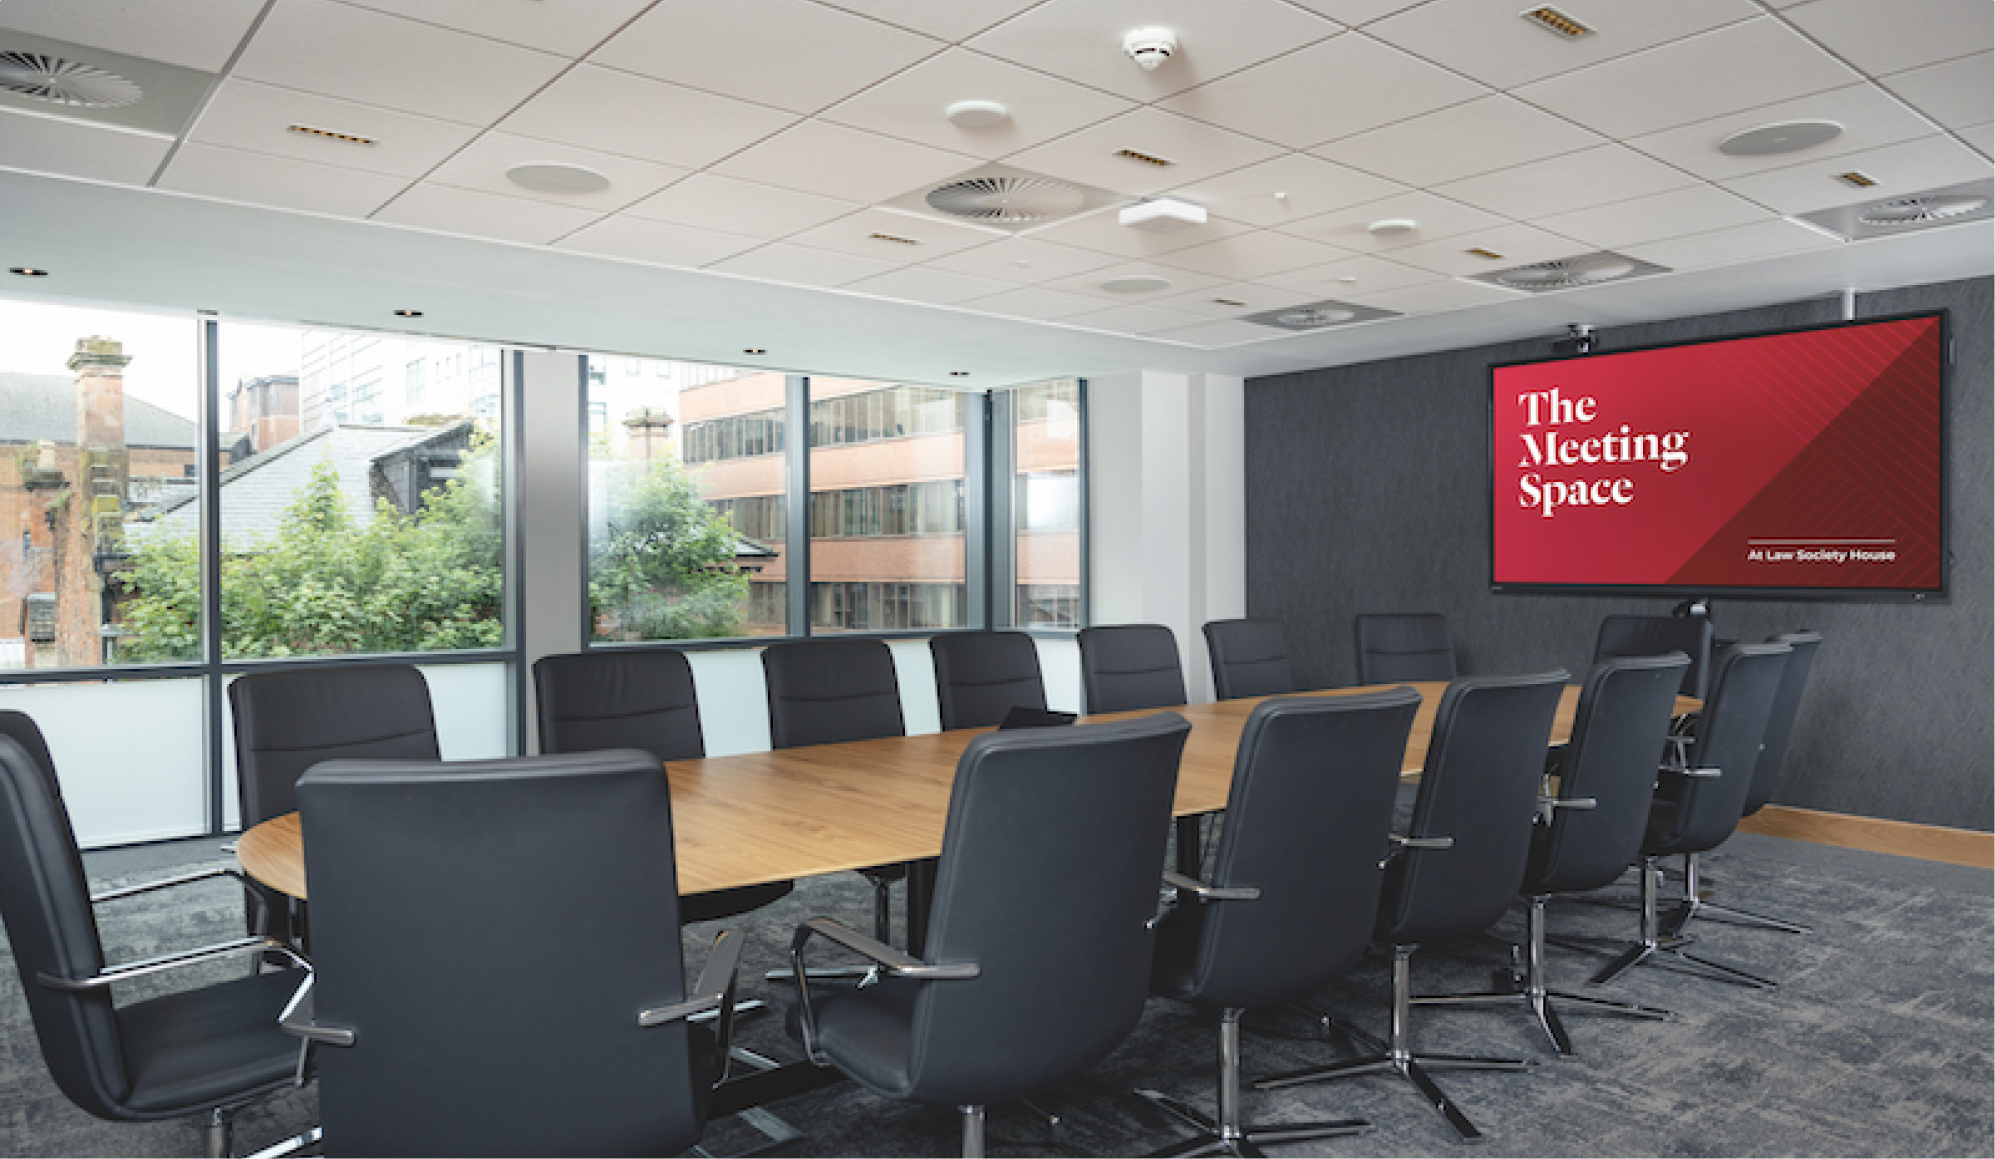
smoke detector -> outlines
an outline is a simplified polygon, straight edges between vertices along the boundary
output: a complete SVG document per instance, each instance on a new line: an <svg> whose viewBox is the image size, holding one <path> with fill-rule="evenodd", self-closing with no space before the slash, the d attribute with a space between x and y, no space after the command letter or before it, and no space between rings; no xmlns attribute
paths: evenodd
<svg viewBox="0 0 1995 1159"><path fill-rule="evenodd" d="M1665 271L1663 267L1608 252L1597 253L1534 263L1474 276L1474 280L1482 281L1511 289L1534 293L1602 284Z"/></svg>
<svg viewBox="0 0 1995 1159"><path fill-rule="evenodd" d="M1153 71L1177 52L1179 42L1174 32L1169 29L1160 27L1146 27L1133 30L1125 35L1123 47L1126 53L1145 71Z"/></svg>
<svg viewBox="0 0 1995 1159"><path fill-rule="evenodd" d="M0 89L54 104L77 108L101 109L118 108L136 103L144 95L140 86L114 72L88 64L38 52L22 51L0 51Z"/></svg>
<svg viewBox="0 0 1995 1159"><path fill-rule="evenodd" d="M1245 315L1239 320L1289 331L1310 331L1392 316L1391 312L1338 301L1325 300Z"/></svg>
<svg viewBox="0 0 1995 1159"><path fill-rule="evenodd" d="M1803 214L1791 220L1847 241L1898 235L1924 229L1950 226L1990 218L1995 197L1995 180L1982 180L1927 190L1878 201Z"/></svg>

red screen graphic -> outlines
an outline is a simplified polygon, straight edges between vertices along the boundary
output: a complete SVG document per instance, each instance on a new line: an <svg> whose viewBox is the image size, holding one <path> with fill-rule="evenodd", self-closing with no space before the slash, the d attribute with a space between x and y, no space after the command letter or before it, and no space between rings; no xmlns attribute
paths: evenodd
<svg viewBox="0 0 1995 1159"><path fill-rule="evenodd" d="M1494 585L1636 585L1691 589L1758 588L1924 592L1942 589L1941 317L1936 315L1492 368L1493 580Z"/></svg>

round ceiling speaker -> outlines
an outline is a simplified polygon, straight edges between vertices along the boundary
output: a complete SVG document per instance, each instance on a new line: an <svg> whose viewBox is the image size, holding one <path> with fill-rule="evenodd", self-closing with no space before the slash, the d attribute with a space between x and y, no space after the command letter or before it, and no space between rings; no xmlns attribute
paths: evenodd
<svg viewBox="0 0 1995 1159"><path fill-rule="evenodd" d="M0 51L0 90L76 108L118 108L136 103L144 95L139 86L126 78L94 66L34 52Z"/></svg>
<svg viewBox="0 0 1995 1159"><path fill-rule="evenodd" d="M1836 122L1825 120L1796 120L1757 127L1732 134L1718 145L1721 152L1734 157L1763 157L1796 152L1825 143L1841 135L1844 127Z"/></svg>
<svg viewBox="0 0 1995 1159"><path fill-rule="evenodd" d="M609 187L611 183L606 175L585 166L553 162L538 162L515 165L506 170L506 178L519 187L541 193L575 195L599 192Z"/></svg>
<svg viewBox="0 0 1995 1159"><path fill-rule="evenodd" d="M1871 206L1860 213L1858 219L1862 224L1883 227L1899 227L1927 224L1972 214L1989 206L1989 198L1971 195L1944 195L1940 196L1917 196L1898 199Z"/></svg>
<svg viewBox="0 0 1995 1159"><path fill-rule="evenodd" d="M938 187L927 194L925 200L934 209L953 216L996 224L1016 224L1051 220L1069 215L1083 208L1086 195L1076 187L1048 179L993 176L966 179Z"/></svg>
<svg viewBox="0 0 1995 1159"><path fill-rule="evenodd" d="M1099 284L1099 288L1107 293L1124 294L1150 293L1168 289L1173 284L1167 279L1159 276L1145 275L1132 275L1108 279Z"/></svg>
<svg viewBox="0 0 1995 1159"><path fill-rule="evenodd" d="M1305 307L1280 313L1275 316L1276 323L1288 327L1302 329L1316 328L1348 321L1357 316L1355 311L1336 307Z"/></svg>
<svg viewBox="0 0 1995 1159"><path fill-rule="evenodd" d="M1603 283L1627 276L1638 267L1630 259L1610 254L1597 254L1532 264L1501 272L1494 277L1502 284L1526 290L1543 290Z"/></svg>

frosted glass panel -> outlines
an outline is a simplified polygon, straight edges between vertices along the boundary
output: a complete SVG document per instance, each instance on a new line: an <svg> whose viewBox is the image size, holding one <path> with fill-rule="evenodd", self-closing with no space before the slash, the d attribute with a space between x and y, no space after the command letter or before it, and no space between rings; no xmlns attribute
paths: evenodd
<svg viewBox="0 0 1995 1159"><path fill-rule="evenodd" d="M79 845L90 848L198 835L207 831L202 763L203 705L201 680L188 679L97 683L0 686L0 709L20 710L33 718L46 736Z"/></svg>
<svg viewBox="0 0 1995 1159"><path fill-rule="evenodd" d="M1081 684L1078 642L1072 637L1035 637L1049 710L1081 712Z"/></svg>
<svg viewBox="0 0 1995 1159"><path fill-rule="evenodd" d="M429 686L437 726L441 753L445 760L487 759L513 755L512 730L508 726L510 697L509 664L493 663L430 666L420 668Z"/></svg>
<svg viewBox="0 0 1995 1159"><path fill-rule="evenodd" d="M909 736L940 731L939 700L935 685L932 655L926 639L888 641L895 662L906 732Z"/></svg>

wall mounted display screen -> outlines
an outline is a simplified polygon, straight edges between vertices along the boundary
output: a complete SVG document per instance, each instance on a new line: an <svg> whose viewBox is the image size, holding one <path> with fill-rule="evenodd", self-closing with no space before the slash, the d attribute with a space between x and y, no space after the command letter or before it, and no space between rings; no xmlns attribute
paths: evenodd
<svg viewBox="0 0 1995 1159"><path fill-rule="evenodd" d="M1944 591L1942 403L1947 318L1938 313L1685 344L1500 365L1491 369L1492 590L1546 589L1658 590L1658 594L1925 595Z"/></svg>

